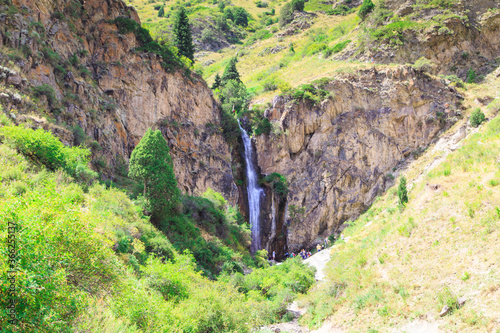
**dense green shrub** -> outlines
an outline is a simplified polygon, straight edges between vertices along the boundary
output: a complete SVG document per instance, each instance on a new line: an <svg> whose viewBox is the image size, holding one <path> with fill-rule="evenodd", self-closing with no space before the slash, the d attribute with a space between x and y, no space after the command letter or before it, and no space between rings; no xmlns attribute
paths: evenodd
<svg viewBox="0 0 500 333"><path fill-rule="evenodd" d="M470 122L471 126L476 127L477 127L486 119L485 115L481 110L480 108L477 108L473 110L470 117Z"/></svg>
<svg viewBox="0 0 500 333"><path fill-rule="evenodd" d="M297 99L295 100L302 101L309 100L315 103L319 103L330 95L329 92L323 89L315 87L313 84L304 84L295 89L291 94L292 98Z"/></svg>
<svg viewBox="0 0 500 333"><path fill-rule="evenodd" d="M264 117L258 124L258 125L254 132L257 136L262 134L269 135L272 129L272 126L268 118Z"/></svg>
<svg viewBox="0 0 500 333"><path fill-rule="evenodd" d="M280 198L285 198L288 194L288 187L286 178L282 175L278 173L272 173L262 178L261 183L266 185L270 187L276 195Z"/></svg>
<svg viewBox="0 0 500 333"><path fill-rule="evenodd" d="M375 6L372 1L373 0L363 0L363 2L359 10L358 14L361 19L365 19L366 16L373 10Z"/></svg>
<svg viewBox="0 0 500 333"><path fill-rule="evenodd" d="M304 9L305 1L303 0L292 0L292 9L295 11L303 11Z"/></svg>
<svg viewBox="0 0 500 333"><path fill-rule="evenodd" d="M131 178L141 182L144 186L144 195L147 199L147 204L145 209L151 212L151 217L153 222L158 224L164 217L175 213L179 204L180 191L178 189L168 145L160 130L153 131L149 128L143 137L131 154L129 166L129 175Z"/></svg>
<svg viewBox="0 0 500 333"><path fill-rule="evenodd" d="M50 133L42 129L32 130L32 129L15 126L5 126L0 129L0 137L3 142L18 150L21 153L34 161L44 165L51 170L62 169L74 176L78 165L81 165L80 169L85 168L89 161L90 152L88 149L77 147L67 147L63 145L61 141Z"/></svg>

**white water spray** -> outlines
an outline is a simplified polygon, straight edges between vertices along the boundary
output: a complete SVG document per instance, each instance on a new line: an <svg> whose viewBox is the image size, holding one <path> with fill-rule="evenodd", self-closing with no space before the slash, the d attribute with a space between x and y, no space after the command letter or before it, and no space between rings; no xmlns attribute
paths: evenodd
<svg viewBox="0 0 500 333"><path fill-rule="evenodd" d="M263 191L258 184L258 178L253 161L253 149L251 141L246 131L239 125L242 133L242 137L244 145L244 155L246 163L247 188L249 208L249 215L252 239L251 252L253 253L261 249L260 234L260 202Z"/></svg>

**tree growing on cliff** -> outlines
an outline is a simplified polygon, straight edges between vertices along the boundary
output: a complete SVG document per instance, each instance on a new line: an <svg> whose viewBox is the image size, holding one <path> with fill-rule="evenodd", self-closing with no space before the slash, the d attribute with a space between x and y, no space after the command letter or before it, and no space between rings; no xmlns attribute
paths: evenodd
<svg viewBox="0 0 500 333"><path fill-rule="evenodd" d="M159 130L153 131L149 128L143 137L131 154L129 170L129 176L134 179L143 183L144 187L144 196L147 201L145 209L151 212L151 219L153 223L158 224L164 217L173 214L178 207L180 200L180 192L178 188L167 143Z"/></svg>
<svg viewBox="0 0 500 333"><path fill-rule="evenodd" d="M399 186L397 192L399 199L399 205L403 207L405 206L405 205L408 201L408 194L406 184L406 179L405 177L401 177Z"/></svg>
<svg viewBox="0 0 500 333"><path fill-rule="evenodd" d="M372 0L363 0L363 2L358 13L358 16L362 19L364 20L367 15L373 10L375 6Z"/></svg>
<svg viewBox="0 0 500 333"><path fill-rule="evenodd" d="M189 22L185 8L181 7L179 11L175 15L173 28L174 38L174 45L178 48L179 54L189 59L194 63L194 46L192 40L192 34Z"/></svg>

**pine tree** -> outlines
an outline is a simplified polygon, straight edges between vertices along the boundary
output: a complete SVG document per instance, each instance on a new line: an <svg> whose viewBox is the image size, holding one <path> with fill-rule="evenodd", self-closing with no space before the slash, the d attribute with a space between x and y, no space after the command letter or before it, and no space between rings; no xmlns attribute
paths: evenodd
<svg viewBox="0 0 500 333"><path fill-rule="evenodd" d="M191 30L185 8L181 7L179 11L176 14L174 21L173 29L174 37L174 44L178 49L180 55L184 56L189 59L194 63L194 46L192 40L192 35Z"/></svg>
<svg viewBox="0 0 500 333"><path fill-rule="evenodd" d="M224 86L228 81L233 80L238 81L236 82L241 83L241 81L239 73L236 67L237 59L238 58L234 57L232 58L231 58L228 64L225 68L221 79L221 85Z"/></svg>
<svg viewBox="0 0 500 333"><path fill-rule="evenodd" d="M129 170L129 176L134 179L143 183L144 187L144 196L148 202L145 208L151 212L151 218L152 222L158 225L164 217L174 213L179 203L180 194L173 169L171 157L169 153L169 148L166 141L159 130L153 131L149 128L143 137L131 154Z"/></svg>
<svg viewBox="0 0 500 333"><path fill-rule="evenodd" d="M161 6L158 13L158 17L164 17L164 6Z"/></svg>
<svg viewBox="0 0 500 333"><path fill-rule="evenodd" d="M214 82L211 88L213 90L217 89L217 88L221 87L221 79L219 75L219 73L217 73L215 77Z"/></svg>
<svg viewBox="0 0 500 333"><path fill-rule="evenodd" d="M399 202L400 206L404 206L408 201L408 196L406 184L406 179L407 178L403 177L400 179L400 183L397 192L399 198Z"/></svg>

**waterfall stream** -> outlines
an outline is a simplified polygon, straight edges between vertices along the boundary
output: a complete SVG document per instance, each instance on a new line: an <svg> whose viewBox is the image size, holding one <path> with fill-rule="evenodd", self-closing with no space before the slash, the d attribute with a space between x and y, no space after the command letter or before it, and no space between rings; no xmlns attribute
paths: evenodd
<svg viewBox="0 0 500 333"><path fill-rule="evenodd" d="M263 190L259 187L257 174L253 159L253 149L252 144L247 132L242 128L240 123L241 134L242 132L242 138L244 145L244 154L246 165L247 188L249 209L249 218L250 222L252 239L251 252L253 253L261 249L260 220L260 211L261 197Z"/></svg>

